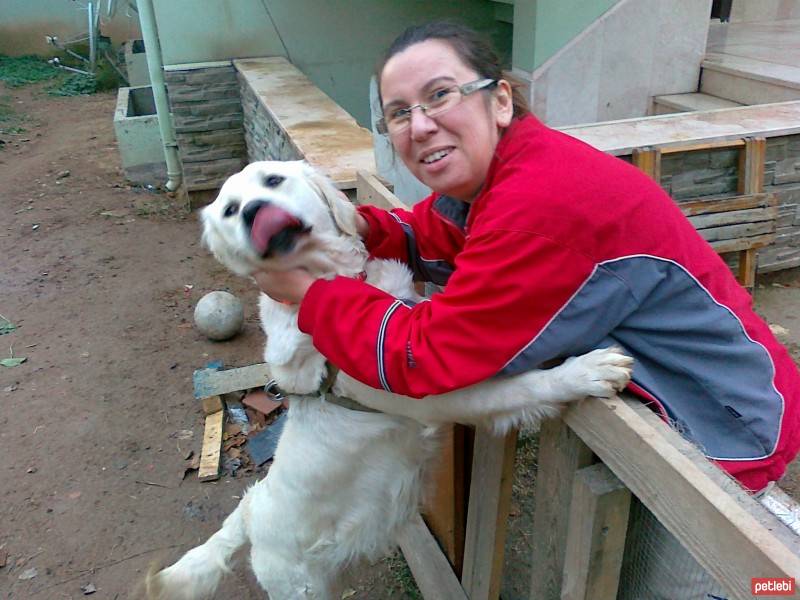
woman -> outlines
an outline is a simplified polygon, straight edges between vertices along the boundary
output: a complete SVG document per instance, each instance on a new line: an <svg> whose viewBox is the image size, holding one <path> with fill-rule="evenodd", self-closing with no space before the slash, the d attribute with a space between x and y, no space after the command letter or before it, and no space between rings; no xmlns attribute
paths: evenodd
<svg viewBox="0 0 800 600"><path fill-rule="evenodd" d="M503 76L494 53L471 31L456 25L436 23L406 30L391 46L377 74L384 117L379 124L410 171L434 193L408 211L360 207L359 230L372 256L407 260L418 278L446 285L444 292L411 308L363 282L351 279L315 280L306 272L264 273L256 277L262 290L278 300L300 303L299 326L330 361L366 384L415 397L442 393L490 378L532 369L551 359L584 353L598 347L620 345L637 360L631 390L654 406L671 424L753 492L778 479L799 449L798 416L800 377L789 355L752 310L750 296L736 282L728 268L658 185L633 167L539 123Z"/></svg>

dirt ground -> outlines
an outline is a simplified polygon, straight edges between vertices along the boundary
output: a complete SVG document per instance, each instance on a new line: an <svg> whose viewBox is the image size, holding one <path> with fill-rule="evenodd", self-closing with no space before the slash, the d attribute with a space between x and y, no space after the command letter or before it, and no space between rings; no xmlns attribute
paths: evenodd
<svg viewBox="0 0 800 600"><path fill-rule="evenodd" d="M162 193L125 185L111 125L116 96L109 94L72 98L49 98L37 86L9 90L0 83L0 103L14 110L17 127L0 134L0 268L0 314L19 327L0 338L0 358L27 357L20 366L0 367L0 594L5 598L56 600L82 597L93 585L95 599L137 598L137 589L150 562L171 560L215 531L255 476L225 476L217 482L199 483L195 474L182 479L187 452L200 449L204 419L192 394L192 371L217 358L232 367L261 362L261 337L256 316L256 292L248 282L232 277L200 247L197 219ZM782 335L796 358L800 355L800 270L761 279L755 298L763 315L786 330ZM246 321L242 334L228 342L212 343L191 326L195 301L213 289L226 289L238 295L245 305ZM395 559L377 565L355 582L351 598L409 597L402 562ZM522 478L516 486L510 578L504 598L525 598L524 556L528 546L519 524L528 519L528 487ZM264 598L242 560L220 590L219 598ZM787 485L795 492L800 476L791 473Z"/></svg>

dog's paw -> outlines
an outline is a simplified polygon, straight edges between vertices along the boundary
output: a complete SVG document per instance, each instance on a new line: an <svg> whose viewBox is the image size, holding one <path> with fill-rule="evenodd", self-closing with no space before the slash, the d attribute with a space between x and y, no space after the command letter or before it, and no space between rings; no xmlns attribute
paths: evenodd
<svg viewBox="0 0 800 600"><path fill-rule="evenodd" d="M562 366L564 370L563 376L569 385L573 388L576 397L583 397L590 396L608 398L623 390L631 379L634 360L617 347L611 347L596 350L580 356L569 358Z"/></svg>

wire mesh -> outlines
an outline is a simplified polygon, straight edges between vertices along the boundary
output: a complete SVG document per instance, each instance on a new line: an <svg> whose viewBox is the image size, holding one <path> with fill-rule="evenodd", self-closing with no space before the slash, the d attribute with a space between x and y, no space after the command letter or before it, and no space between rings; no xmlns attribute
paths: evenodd
<svg viewBox="0 0 800 600"><path fill-rule="evenodd" d="M630 516L617 600L727 600L729 596L714 579L689 553L681 544L635 496L631 504Z"/></svg>

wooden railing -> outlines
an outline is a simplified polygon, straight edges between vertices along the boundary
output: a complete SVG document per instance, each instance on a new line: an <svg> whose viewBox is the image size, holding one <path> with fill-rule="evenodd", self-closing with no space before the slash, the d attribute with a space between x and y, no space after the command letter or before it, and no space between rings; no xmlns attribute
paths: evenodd
<svg viewBox="0 0 800 600"><path fill-rule="evenodd" d="M631 493L639 499L715 579L728 590L733 599L750 600L752 577L800 577L800 538L647 408L633 398L620 397L611 399L588 399L567 409L561 419L544 422L540 434L532 537L534 544L530 600L595 600L616 597L626 533ZM440 547L447 548L451 540L439 545L423 518L415 518L399 542L423 597L432 600L495 600L499 595L517 432L499 438L479 429L475 433L466 527L464 533L463 567L459 574ZM358 201L388 208L404 207L376 177L358 173ZM464 474L452 472L453 459L446 459L451 471L437 481L451 487L465 480ZM445 449L448 457L463 452L463 445ZM755 195L754 184L744 187Z"/></svg>
<svg viewBox="0 0 800 600"><path fill-rule="evenodd" d="M698 231L719 254L739 252L738 279L743 286L751 288L755 285L756 266L756 251L774 241L778 211L776 197L772 194L765 194L763 185L766 141L764 137L668 146L663 148L655 147L635 148L632 153L632 163L646 173L657 182L661 182L661 157L666 154L672 154L712 150L739 149L739 168L738 195L725 198L700 198L687 202L680 202L679 206Z"/></svg>

